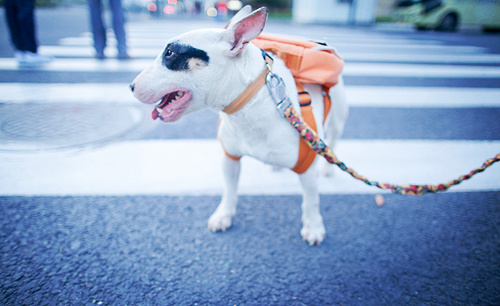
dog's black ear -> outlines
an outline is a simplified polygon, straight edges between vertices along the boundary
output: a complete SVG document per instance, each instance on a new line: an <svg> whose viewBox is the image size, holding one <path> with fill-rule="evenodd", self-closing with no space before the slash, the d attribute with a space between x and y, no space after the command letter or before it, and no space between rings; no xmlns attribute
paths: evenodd
<svg viewBox="0 0 500 306"><path fill-rule="evenodd" d="M266 7L263 7L244 17L242 16L244 12L239 16L239 12L226 26L225 39L230 43L231 47L229 52L229 56L234 57L239 55L247 44L258 36L263 30L267 19L268 11ZM245 10L248 8L246 7L241 10ZM237 16L239 18L233 21Z"/></svg>

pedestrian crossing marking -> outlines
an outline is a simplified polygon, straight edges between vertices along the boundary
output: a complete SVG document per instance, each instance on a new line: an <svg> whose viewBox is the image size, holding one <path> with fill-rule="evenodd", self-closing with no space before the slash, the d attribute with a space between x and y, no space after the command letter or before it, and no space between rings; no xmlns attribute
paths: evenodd
<svg viewBox="0 0 500 306"><path fill-rule="evenodd" d="M354 76L375 77L379 76L390 77L401 77L450 78L500 78L500 67L484 66L469 66L447 65L419 65L413 64L371 63L350 63L344 66L343 74L347 76Z"/></svg>
<svg viewBox="0 0 500 306"><path fill-rule="evenodd" d="M447 64L451 63L464 64L500 64L500 55L492 54L462 54L458 53L442 54L435 54L428 52L423 54L407 53L368 53L355 51L341 53L343 59L347 62L353 61L374 62L397 62L402 63L406 62L417 63L424 63ZM90 46L40 46L40 53L62 58L92 58L95 54L95 50ZM158 56L164 47L134 47L129 49L129 52L133 58L148 58L152 60ZM105 55L110 58L114 58L118 55L116 48L110 47L105 48Z"/></svg>
<svg viewBox="0 0 500 306"><path fill-rule="evenodd" d="M350 107L396 107L411 108L415 107L422 108L461 108L500 107L500 88L458 88L436 87L402 87L380 86L346 86L346 93ZM0 102L5 103L103 103L143 105L135 99L130 91L128 83L92 83L72 84L8 83L0 83L0 90L2 94Z"/></svg>
<svg viewBox="0 0 500 306"><path fill-rule="evenodd" d="M221 195L223 181L221 167L222 151L217 140L161 140L120 142L101 147L77 151L60 151L37 153L11 153L0 150L0 172L9 174L0 177L0 195L136 195L147 194L172 195ZM336 150L338 156L348 165L371 179L392 183L433 184L446 182L479 166L487 159L500 152L500 141L366 140L342 140ZM297 175L286 168L275 172L268 166L251 158L243 158L239 189L239 194L256 195L278 195L301 194L301 189ZM377 193L382 191L354 180L346 173L336 171L334 177L321 177L319 187L321 194L344 194ZM449 192L500 190L500 165L496 164L483 173L460 185L451 188Z"/></svg>
<svg viewBox="0 0 500 306"><path fill-rule="evenodd" d="M417 44L411 41L404 43L400 40L395 43L388 39L376 40L371 40L365 41L351 41L333 40L327 42L332 46L339 49L342 53L343 49L350 50L364 50L372 52L375 50L384 50L388 52L395 53L403 52L420 53L425 52L441 54L446 53L463 54L484 53L485 49L480 47L470 46L450 46L438 44ZM131 49L144 47L158 49L163 49L168 41L177 35L167 36L163 35L160 37L145 37L141 35L132 37L128 36L127 44ZM93 46L93 41L91 37L83 36L78 37L70 37L61 39L58 45L77 47ZM117 43L115 38L112 35L107 42L108 46L115 47Z"/></svg>
<svg viewBox="0 0 500 306"><path fill-rule="evenodd" d="M350 63L344 66L343 75L348 76L373 77L381 76L386 77L399 77L458 78L500 78L500 67L486 66L478 66L432 65L402 64L385 63L383 64L378 63ZM105 60L89 59L77 59L59 58L44 66L36 69L39 71L60 71L83 72L133 72L138 73L151 64L152 60L148 59L137 59L127 60L109 59ZM5 58L0 58L0 70L19 70L18 65L15 59Z"/></svg>

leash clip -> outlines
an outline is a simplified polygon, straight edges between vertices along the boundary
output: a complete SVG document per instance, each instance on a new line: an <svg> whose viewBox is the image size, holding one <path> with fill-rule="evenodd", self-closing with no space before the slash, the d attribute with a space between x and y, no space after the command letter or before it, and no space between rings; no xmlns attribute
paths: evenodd
<svg viewBox="0 0 500 306"><path fill-rule="evenodd" d="M266 77L266 83L269 90L271 96L277 107L278 111L282 117L286 117L284 113L287 108L292 105L292 104L287 94L285 84L282 78L275 74L270 71Z"/></svg>

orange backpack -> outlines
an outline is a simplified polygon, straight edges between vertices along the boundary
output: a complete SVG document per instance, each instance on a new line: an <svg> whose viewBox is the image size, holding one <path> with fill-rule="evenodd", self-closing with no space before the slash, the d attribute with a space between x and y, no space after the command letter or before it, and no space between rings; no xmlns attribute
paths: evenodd
<svg viewBox="0 0 500 306"><path fill-rule="evenodd" d="M251 42L265 51L274 53L283 60L294 76L298 91L302 117L316 132L317 129L312 110L311 102L309 94L304 90L303 83L313 83L322 85L324 98L324 119L325 121L331 107L331 101L328 94L330 88L337 84L344 62L341 57L337 54L334 48L329 47L324 44L303 40L274 36L266 34L262 34ZM292 170L300 174L306 171L314 161L316 153L301 139L299 151L299 160Z"/></svg>
<svg viewBox="0 0 500 306"><path fill-rule="evenodd" d="M326 44L303 40L276 36L266 34L262 34L252 41L252 43L265 51L272 52L282 59L290 70L297 81L303 83L314 83L323 85L328 90L338 82L338 78L342 70L344 62L336 52L334 48L326 46Z"/></svg>

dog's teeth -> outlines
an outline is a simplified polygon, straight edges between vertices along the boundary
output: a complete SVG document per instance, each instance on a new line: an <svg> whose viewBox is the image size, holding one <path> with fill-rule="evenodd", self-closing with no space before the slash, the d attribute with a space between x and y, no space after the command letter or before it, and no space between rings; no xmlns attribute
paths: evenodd
<svg viewBox="0 0 500 306"><path fill-rule="evenodd" d="M156 109L159 114L161 114L163 110L160 108L158 108Z"/></svg>

